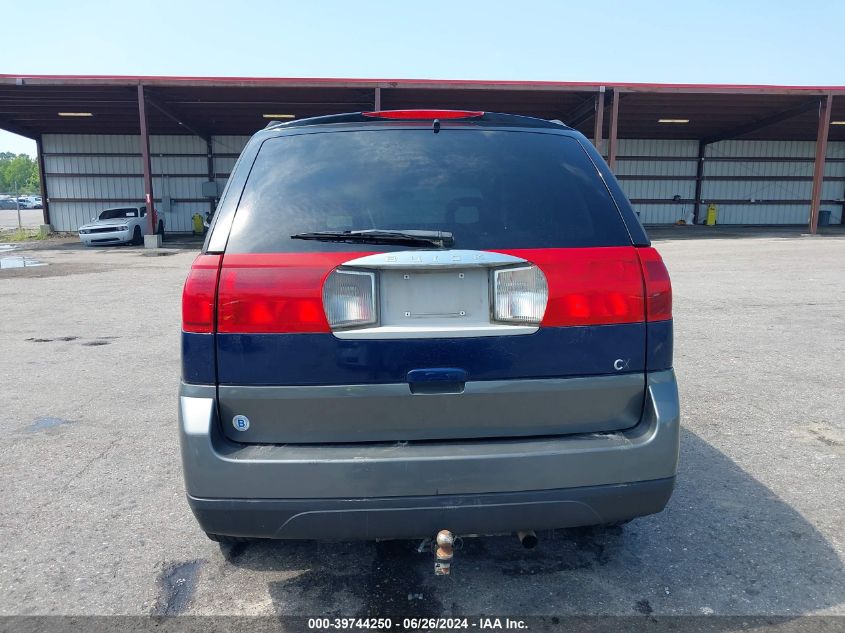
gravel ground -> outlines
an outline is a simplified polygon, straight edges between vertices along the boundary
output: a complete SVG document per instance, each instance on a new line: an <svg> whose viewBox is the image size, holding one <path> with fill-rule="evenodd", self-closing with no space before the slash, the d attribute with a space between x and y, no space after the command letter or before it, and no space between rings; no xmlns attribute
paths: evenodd
<svg viewBox="0 0 845 633"><path fill-rule="evenodd" d="M48 265L0 271L0 426L6 439L0 449L0 614L265 614L394 616L453 614L695 614L754 615L845 614L845 489L845 276L845 239L841 236L811 238L789 231L758 237L727 233L705 240L701 231L661 231L656 242L671 271L675 289L676 366L682 397L683 427L681 464L676 492L664 513L636 520L623 528L567 530L544 536L536 550L524 551L513 537L470 539L457 554L452 578L434 578L430 555L418 554L412 542L252 544L222 551L199 531L184 500L175 427L181 284L195 252L181 249L156 258L130 247L89 250L55 240L0 253L0 257L23 255Z"/></svg>

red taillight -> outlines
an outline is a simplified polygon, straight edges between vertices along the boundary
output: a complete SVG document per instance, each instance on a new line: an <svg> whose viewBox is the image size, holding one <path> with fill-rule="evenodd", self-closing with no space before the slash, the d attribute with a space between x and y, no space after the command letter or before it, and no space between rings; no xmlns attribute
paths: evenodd
<svg viewBox="0 0 845 633"><path fill-rule="evenodd" d="M452 110L389 110L385 111L379 111L363 112L362 115L366 117L387 119L416 120L453 119L476 118L484 115L484 111Z"/></svg>
<svg viewBox="0 0 845 633"><path fill-rule="evenodd" d="M182 299L182 329L186 332L209 333L214 332L214 303L221 255L199 255L194 261L184 285Z"/></svg>
<svg viewBox="0 0 845 633"><path fill-rule="evenodd" d="M646 303L646 315L648 321L656 321L672 319L672 293L670 277L660 255L653 247L637 249L642 268L642 273L645 285Z"/></svg>
<svg viewBox="0 0 845 633"><path fill-rule="evenodd" d="M502 252L523 258L538 266L546 276L548 288L548 302L541 325L549 327L562 326L596 325L641 322L645 319L643 295L643 283L636 251L633 247L599 247L591 248L510 250Z"/></svg>
<svg viewBox="0 0 845 633"><path fill-rule="evenodd" d="M325 279L332 270L344 262L368 253L338 253L284 254L240 254L226 255L221 272L219 286L217 332L224 333L314 333L331 331L324 311L322 291Z"/></svg>
<svg viewBox="0 0 845 633"><path fill-rule="evenodd" d="M541 325L549 327L633 323L646 321L646 303L650 321L671 319L671 289L667 272L654 248L636 249L632 247L599 247L595 248L523 249L501 251L524 259L540 268L546 278L548 299ZM341 264L370 253L327 253L240 254L226 255L220 271L217 305L217 331L223 333L280 333L331 332L324 305L323 289L327 276ZM214 285L217 256L201 256L195 264L186 286L183 310L185 331L212 331L208 329L189 329L189 324L211 323L207 312L214 303ZM191 297L194 280L200 289L205 282L204 272L207 267L210 289L203 302ZM215 257L209 266L199 266L202 257ZM647 301L643 298L644 278Z"/></svg>

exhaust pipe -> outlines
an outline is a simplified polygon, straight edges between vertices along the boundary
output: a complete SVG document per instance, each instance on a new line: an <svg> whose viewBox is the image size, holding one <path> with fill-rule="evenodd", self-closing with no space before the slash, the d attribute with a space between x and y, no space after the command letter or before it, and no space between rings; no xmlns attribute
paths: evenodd
<svg viewBox="0 0 845 633"><path fill-rule="evenodd" d="M538 538L533 530L528 530L524 531L517 531L517 537L522 545L526 549L533 549L538 543Z"/></svg>

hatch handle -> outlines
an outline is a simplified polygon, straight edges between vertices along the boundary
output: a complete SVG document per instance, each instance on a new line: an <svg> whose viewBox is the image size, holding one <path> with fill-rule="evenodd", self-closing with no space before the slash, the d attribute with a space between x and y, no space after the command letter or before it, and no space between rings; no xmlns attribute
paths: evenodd
<svg viewBox="0 0 845 633"><path fill-rule="evenodd" d="M460 393L464 391L467 374L465 370L458 368L427 368L408 371L407 378L411 392L415 394L429 394Z"/></svg>

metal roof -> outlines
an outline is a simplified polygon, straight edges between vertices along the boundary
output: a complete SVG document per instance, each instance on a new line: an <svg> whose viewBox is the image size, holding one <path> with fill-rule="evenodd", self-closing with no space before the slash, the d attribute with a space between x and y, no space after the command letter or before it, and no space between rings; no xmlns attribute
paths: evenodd
<svg viewBox="0 0 845 633"><path fill-rule="evenodd" d="M380 109L444 108L512 113L562 121L592 137L594 97L602 90L620 95L618 134L619 138L696 139L714 140L722 138L814 140L817 132L819 99L827 95L845 95L845 86L795 86L506 81L395 79L106 76L85 75L69 76L1 74L0 79L0 128L34 137L46 133L139 134L137 86L142 84L149 104L148 113L151 134L249 135L267 124L266 114L291 114L299 118L375 109L376 88L380 91ZM833 100L832 121L845 121L845 98ZM832 125L829 140L845 140L845 125ZM61 117L58 112L91 112L92 117ZM685 124L661 124L661 118L690 120Z"/></svg>

